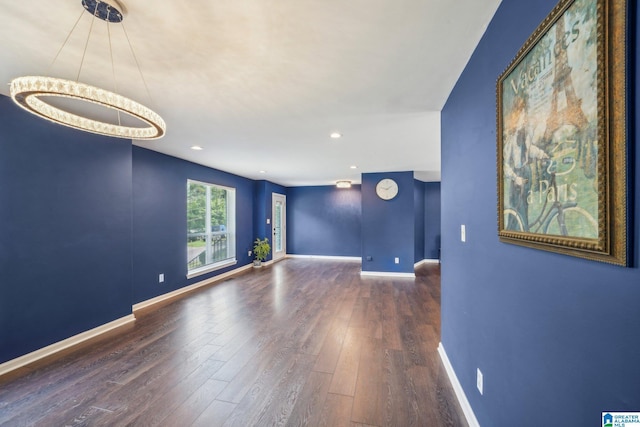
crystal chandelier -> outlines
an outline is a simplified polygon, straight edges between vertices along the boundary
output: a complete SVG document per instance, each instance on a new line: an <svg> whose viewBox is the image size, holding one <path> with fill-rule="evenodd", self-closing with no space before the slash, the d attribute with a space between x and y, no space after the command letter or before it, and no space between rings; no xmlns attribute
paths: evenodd
<svg viewBox="0 0 640 427"><path fill-rule="evenodd" d="M137 102L113 92L76 81L40 76L26 76L13 79L10 84L11 97L18 105L31 113L56 123L84 131L119 138L145 140L161 138L166 132L165 122L157 113ZM118 114L118 124L111 123L75 114L46 102L41 97L54 97L67 98L93 104L115 110ZM116 0L82 0L83 8L97 18L106 21L108 26L112 23L121 23L124 18L124 7ZM143 127L122 125L120 121L120 112L145 124ZM138 70L143 81L144 77L138 64ZM129 43L133 56L133 49Z"/></svg>

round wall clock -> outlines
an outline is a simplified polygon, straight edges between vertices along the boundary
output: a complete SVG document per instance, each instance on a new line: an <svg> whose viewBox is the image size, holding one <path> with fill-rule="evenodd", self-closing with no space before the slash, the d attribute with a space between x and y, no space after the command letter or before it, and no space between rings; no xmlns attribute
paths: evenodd
<svg viewBox="0 0 640 427"><path fill-rule="evenodd" d="M376 193L381 199L386 200L390 200L394 198L398 193L398 184L392 179L386 178L388 179L381 179L376 186Z"/></svg>

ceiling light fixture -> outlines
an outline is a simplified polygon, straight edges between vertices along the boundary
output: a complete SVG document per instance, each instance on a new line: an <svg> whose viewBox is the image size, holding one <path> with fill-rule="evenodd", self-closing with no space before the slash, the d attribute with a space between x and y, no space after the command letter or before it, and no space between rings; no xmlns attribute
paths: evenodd
<svg viewBox="0 0 640 427"><path fill-rule="evenodd" d="M336 183L336 187L339 188L350 188L351 186L351 181L343 180L341 181L337 181Z"/></svg>
<svg viewBox="0 0 640 427"><path fill-rule="evenodd" d="M356 165L352 165L351 164L350 169L357 169L357 166Z"/></svg>
<svg viewBox="0 0 640 427"><path fill-rule="evenodd" d="M203 147L202 147L198 145L195 145L190 147L192 150L199 151L203 150Z"/></svg>
<svg viewBox="0 0 640 427"><path fill-rule="evenodd" d="M113 137L144 140L161 138L166 132L166 123L157 113L137 102L116 93L80 82L42 76L26 76L13 79L10 84L11 97L19 106L33 114L56 123L84 131ZM39 97L53 97L68 98L89 103L116 110L118 114L118 123L109 123L66 111L45 101ZM121 23L124 18L124 7L116 0L82 0L83 8L94 17L106 22L109 33L109 45L111 51L111 42L109 26L112 23ZM123 113L146 124L146 127L126 126L121 124L119 113ZM123 25L122 27L132 52L145 87L149 91ZM92 21L78 74L79 79L93 25ZM66 44L83 14L81 14L55 58L54 62ZM110 50L112 66L113 71L113 56Z"/></svg>
<svg viewBox="0 0 640 427"><path fill-rule="evenodd" d="M342 134L338 132L334 132L330 134L330 137L333 139L338 139L342 137Z"/></svg>
<svg viewBox="0 0 640 427"><path fill-rule="evenodd" d="M267 172L264 170L260 170L259 172L260 174L264 174Z"/></svg>

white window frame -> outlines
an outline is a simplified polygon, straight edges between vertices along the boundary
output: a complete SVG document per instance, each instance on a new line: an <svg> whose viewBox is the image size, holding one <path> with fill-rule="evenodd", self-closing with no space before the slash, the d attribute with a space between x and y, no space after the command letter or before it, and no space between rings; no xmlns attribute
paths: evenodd
<svg viewBox="0 0 640 427"><path fill-rule="evenodd" d="M212 272L223 268L237 264L236 251L236 188L195 180L187 179L187 199L186 203L188 203L188 188L191 183L207 187L207 204L205 218L205 233L201 233L205 236L205 241L210 245L212 236L218 234L227 234L227 258L217 262L210 263L198 268L190 270L188 265L189 261L187 258L187 277L188 279ZM227 219L226 230L223 232L215 232L212 230L210 210L210 188L221 189L227 191ZM187 237L186 242L188 245L189 232L187 223ZM207 253L212 253L210 249Z"/></svg>

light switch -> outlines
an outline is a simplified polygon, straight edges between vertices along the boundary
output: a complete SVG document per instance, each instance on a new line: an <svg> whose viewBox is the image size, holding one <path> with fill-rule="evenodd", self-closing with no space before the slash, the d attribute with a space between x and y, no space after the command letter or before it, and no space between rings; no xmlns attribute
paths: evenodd
<svg viewBox="0 0 640 427"><path fill-rule="evenodd" d="M464 224L462 224L461 227L461 240L462 242L466 242L466 229Z"/></svg>

